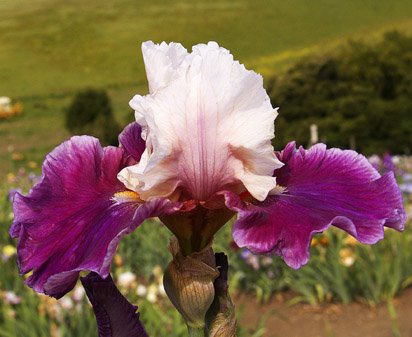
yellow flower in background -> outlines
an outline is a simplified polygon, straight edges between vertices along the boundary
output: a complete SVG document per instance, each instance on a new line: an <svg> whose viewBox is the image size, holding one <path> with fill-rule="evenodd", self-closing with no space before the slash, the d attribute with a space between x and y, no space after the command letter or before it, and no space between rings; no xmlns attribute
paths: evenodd
<svg viewBox="0 0 412 337"><path fill-rule="evenodd" d="M344 244L349 246L353 246L358 245L359 242L352 236L347 236L344 240Z"/></svg>
<svg viewBox="0 0 412 337"><path fill-rule="evenodd" d="M154 276L156 281L162 280L163 276L163 271L161 266L160 265L156 265L153 269L152 272L153 276Z"/></svg>
<svg viewBox="0 0 412 337"><path fill-rule="evenodd" d="M322 235L321 236L313 237L311 241L311 247L315 247L319 246L326 247L329 245L329 240L326 236Z"/></svg>
<svg viewBox="0 0 412 337"><path fill-rule="evenodd" d="M34 169L38 167L36 166L38 166L36 162L32 161L29 161L28 166L30 169Z"/></svg>
<svg viewBox="0 0 412 337"><path fill-rule="evenodd" d="M14 246L10 245L7 245L2 248L2 253L3 257L7 259L15 255L16 253L16 248Z"/></svg>
<svg viewBox="0 0 412 337"><path fill-rule="evenodd" d="M14 183L16 181L16 177L14 173L8 173L7 176L7 182L10 183Z"/></svg>
<svg viewBox="0 0 412 337"><path fill-rule="evenodd" d="M313 237L311 241L311 247L316 247L318 245L318 241L316 237Z"/></svg>
<svg viewBox="0 0 412 337"><path fill-rule="evenodd" d="M349 248L344 248L340 250L340 258L339 260L342 265L346 267L349 267L353 265L356 259L356 256L353 250Z"/></svg>
<svg viewBox="0 0 412 337"><path fill-rule="evenodd" d="M322 236L319 238L319 242L323 247L327 247L329 244L329 240L326 236Z"/></svg>
<svg viewBox="0 0 412 337"><path fill-rule="evenodd" d="M146 298L149 302L153 303L157 302L158 287L154 284L151 284L147 289L147 293Z"/></svg>
<svg viewBox="0 0 412 337"><path fill-rule="evenodd" d="M121 256L122 255L116 254L114 257L114 264L118 267L119 267L123 266L123 260Z"/></svg>
<svg viewBox="0 0 412 337"><path fill-rule="evenodd" d="M24 157L22 153L18 152L13 152L15 153L12 153L11 159L14 161L20 161L24 159Z"/></svg>
<svg viewBox="0 0 412 337"><path fill-rule="evenodd" d="M12 107L13 113L14 115L18 115L18 114L22 113L23 109L23 105L19 102L15 103Z"/></svg>

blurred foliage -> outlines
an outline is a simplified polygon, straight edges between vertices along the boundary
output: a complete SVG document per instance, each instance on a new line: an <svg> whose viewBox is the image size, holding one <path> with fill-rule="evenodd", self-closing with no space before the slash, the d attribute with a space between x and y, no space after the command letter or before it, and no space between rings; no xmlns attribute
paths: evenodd
<svg viewBox="0 0 412 337"><path fill-rule="evenodd" d="M332 229L314 238L312 242L310 262L299 270L292 270L277 256L255 256L245 249L240 249L232 242L230 222L218 232L214 244L215 251L225 251L228 255L230 267L229 280L232 293L243 292L255 295L258 301L265 302L274 295L284 291L292 291L294 295L289 304L303 302L314 304L333 301L346 303L357 299L372 304L390 300L402 290L412 284L412 229L409 224L403 234L387 230L385 239L373 246L362 245L340 230ZM37 294L25 285L17 270L15 244L7 232L13 217L8 195L17 189L25 193L39 180L39 166L29 161L26 167L15 167L15 173L10 172L0 186L0 236L0 337L75 336L96 336L96 323L86 298L78 295L80 286L59 301ZM145 222L133 233L122 240L113 262L112 275L122 291L132 303L138 303L144 325L154 336L166 336L172 332L175 337L186 336L187 332L180 316L165 297L161 287L162 272L171 258L167 249L170 233L159 221L153 219ZM409 176L412 169L412 158L404 157L397 165L398 178L401 183ZM263 336L265 332L264 323L267 318L264 314L257 325L250 330L240 327L239 336ZM133 277L125 286L121 279L131 273ZM17 296L19 303L13 303L13 296ZM240 323L243 312L238 312Z"/></svg>
<svg viewBox="0 0 412 337"><path fill-rule="evenodd" d="M412 106L412 37L393 30L385 34L379 43L371 45L358 41L353 41L338 51L328 56L304 59L291 68L281 77L274 78L269 85L269 94L274 106L280 106L280 113L276 123L277 132L275 142L278 150L290 140L295 140L300 144L308 145L309 139L309 125L318 124L320 140L332 147L356 148L360 152L367 154L388 152L395 153L409 153L412 149L412 120L411 116Z"/></svg>
<svg viewBox="0 0 412 337"><path fill-rule="evenodd" d="M120 131L120 127L114 118L113 111L109 97L105 90L91 89L86 89L80 91L76 94L66 112L65 127L71 132L75 134L86 134L94 136L100 139L103 144L118 145L118 141L117 138Z"/></svg>
<svg viewBox="0 0 412 337"><path fill-rule="evenodd" d="M294 270L286 266L280 258L265 256L256 256L244 250L230 253L230 262L231 272L230 285L232 289L240 290L253 293L258 301L267 302L273 295L290 289L295 295L289 304L302 302L313 304L328 302L337 302L348 303L352 301L360 300L372 305L390 300L404 289L412 284L412 230L409 226L404 233L387 232L384 240L374 245L361 245L342 231L335 229L331 229L313 239L311 250L311 258L307 265L298 270Z"/></svg>
<svg viewBox="0 0 412 337"><path fill-rule="evenodd" d="M297 271L288 269L285 274L285 281L288 287L299 294L292 302L298 302L302 301L312 304L321 303L327 301L337 301L345 303L356 300L362 300L372 305L390 300L402 290L412 284L412 236L412 229L408 227L406 233L386 232L386 238L375 245L362 245L350 239L348 235L338 230L330 230L323 235L324 244L316 244L312 252L312 257L308 265Z"/></svg>
<svg viewBox="0 0 412 337"><path fill-rule="evenodd" d="M171 234L160 222L149 219L144 222L138 229L135 234L124 237L120 243L119 248L119 254L123 257L136 256L136 258L128 259L124 262L127 264L127 268L132 271L148 280L151 276L152 272L154 266L158 265L164 270L170 261L171 257L170 253L167 248Z"/></svg>

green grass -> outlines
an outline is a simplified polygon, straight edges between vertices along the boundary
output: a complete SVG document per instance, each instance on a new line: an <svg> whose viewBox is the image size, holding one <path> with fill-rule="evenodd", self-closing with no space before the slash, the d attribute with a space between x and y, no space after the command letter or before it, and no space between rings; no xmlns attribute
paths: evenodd
<svg viewBox="0 0 412 337"><path fill-rule="evenodd" d="M168 1L128 0L106 1L92 0L85 2L81 0L70 0L58 2L47 0L26 1L4 0L0 2L0 71L1 77L0 90L2 94L18 97L70 92L84 86L126 87L144 85L145 79L139 47L141 42L150 39L156 41L179 41L188 46L202 41L215 40L234 52L235 56L247 64L256 64L262 58L321 45L355 35L372 33L379 29L400 26L412 20L412 2L407 0L360 1L354 0L340 1L314 0L262 1L241 0L235 1Z"/></svg>
<svg viewBox="0 0 412 337"><path fill-rule="evenodd" d="M366 36L370 39L383 30L394 28L412 29L412 2L408 0L358 1L297 0L279 1L196 1L191 0L173 1L126 0L106 1L92 0L85 2L81 0L52 1L48 0L1 0L0 5L0 96L5 95L20 100L24 107L23 115L7 121L0 121L0 135L2 142L0 149L0 174L8 173L18 165L9 159L14 151L23 152L26 161L32 160L40 162L46 153L69 136L63 127L64 109L75 91L88 86L108 88L111 96L118 121L123 125L133 117L127 103L135 92L146 92L146 81L140 49L141 42L150 39L156 41L178 41L189 47L196 43L215 40L233 52L236 58L250 67L267 75L278 72L298 58L309 53L333 47L351 37Z"/></svg>

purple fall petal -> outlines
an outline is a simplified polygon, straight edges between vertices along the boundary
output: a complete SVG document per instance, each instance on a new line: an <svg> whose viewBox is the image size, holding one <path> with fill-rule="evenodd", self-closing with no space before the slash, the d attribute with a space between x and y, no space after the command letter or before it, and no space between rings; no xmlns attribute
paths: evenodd
<svg viewBox="0 0 412 337"><path fill-rule="evenodd" d="M81 279L87 295L93 307L98 327L99 337L149 337L139 319L139 313L136 313L137 307L128 302L126 298L122 295L116 287L110 275L108 275L106 279L102 279L97 273L91 273Z"/></svg>
<svg viewBox="0 0 412 337"><path fill-rule="evenodd" d="M119 136L119 143L125 150L136 162L140 161L141 156L144 151L146 147L145 141L141 138L142 129L140 125L135 122L128 124Z"/></svg>
<svg viewBox="0 0 412 337"><path fill-rule="evenodd" d="M278 157L285 165L274 172L278 184L286 189L282 193L268 197L264 202L257 202L246 204L235 194L224 191L227 207L240 213L233 229L233 238L240 247L248 247L253 253L274 253L281 256L290 267L299 268L308 261L310 241L313 235L323 231L331 225L345 230L363 243L372 244L383 238L383 225L398 230L403 230L406 218L402 202L402 196L392 172L381 177L364 156L348 150L331 149L327 150L325 145L319 143L308 150L296 149L294 142L288 144Z"/></svg>
<svg viewBox="0 0 412 337"><path fill-rule="evenodd" d="M125 190L123 184L117 180L117 174L130 160L121 148L110 147L102 148L98 140L88 136L74 137L60 145L47 156L43 166L43 176L26 197L16 192L13 203L13 209L15 216L10 232L11 236L18 239L18 262L21 274L25 274L32 270L33 274L26 280L27 284L35 290L59 298L72 289L77 280L79 271L84 270L94 271L105 278L109 273L111 261L121 237L133 230L148 217L167 214L177 208L166 200L155 199L142 205L133 200L124 199L120 202L113 199L114 194Z"/></svg>

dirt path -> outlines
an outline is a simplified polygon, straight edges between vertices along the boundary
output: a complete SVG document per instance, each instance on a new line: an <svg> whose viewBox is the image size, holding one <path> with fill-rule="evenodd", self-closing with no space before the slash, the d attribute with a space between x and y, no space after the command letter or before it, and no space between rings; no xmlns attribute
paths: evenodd
<svg viewBox="0 0 412 337"><path fill-rule="evenodd" d="M234 299L238 309L243 312L241 326L255 326L259 318L267 314L265 337L398 337L393 331L391 320L386 303L373 308L361 303L351 303L347 305L335 304L330 304L317 307L302 304L288 307L280 297L269 303L261 306L253 299L245 297ZM404 291L401 296L393 301L396 310L398 327L402 337L412 337L412 288Z"/></svg>

